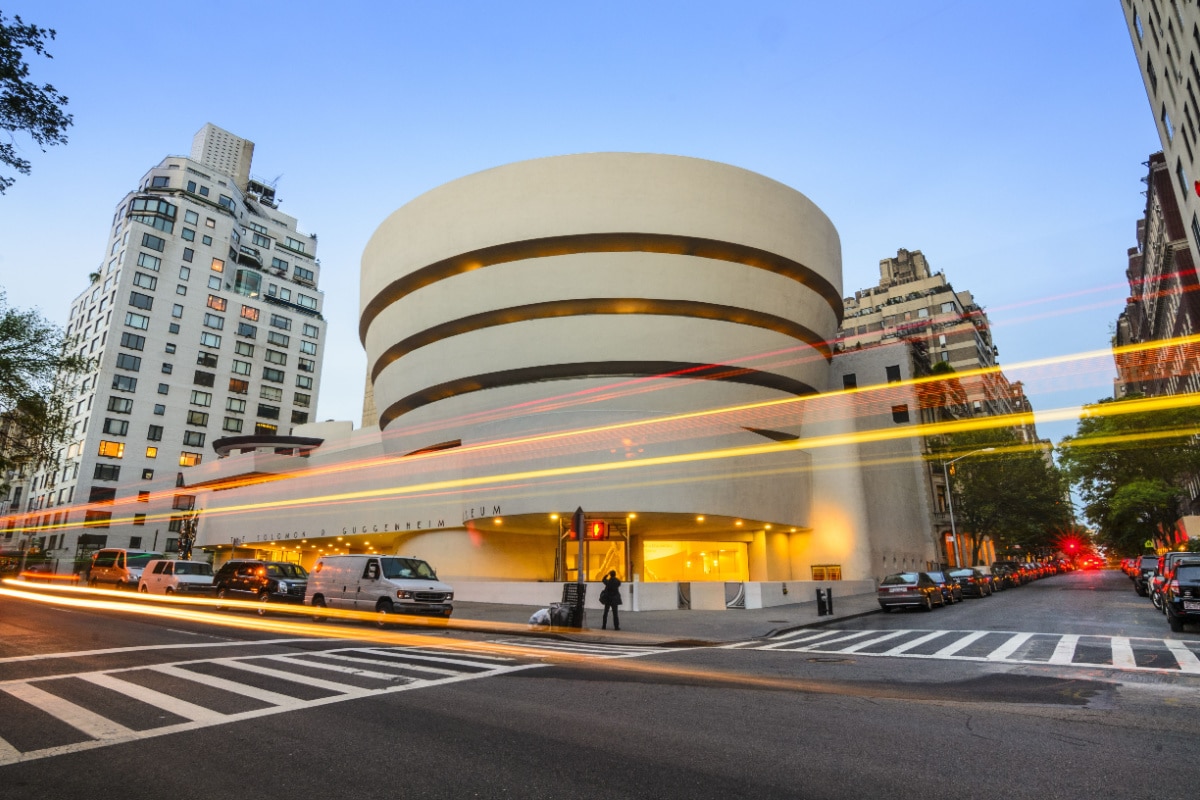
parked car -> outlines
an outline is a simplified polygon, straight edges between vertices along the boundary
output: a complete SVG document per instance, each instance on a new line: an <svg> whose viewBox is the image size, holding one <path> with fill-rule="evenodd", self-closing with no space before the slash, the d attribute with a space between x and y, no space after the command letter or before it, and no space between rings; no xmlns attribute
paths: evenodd
<svg viewBox="0 0 1200 800"><path fill-rule="evenodd" d="M947 603L940 588L928 574L921 572L906 572L888 575L881 581L877 591L877 600L883 611L888 612L897 607L916 607L930 612L935 606L941 606Z"/></svg>
<svg viewBox="0 0 1200 800"><path fill-rule="evenodd" d="M107 548L96 551L93 556L88 575L88 586L97 587L106 584L112 584L115 588L133 590L137 588L144 569L149 562L163 558L163 553L127 548Z"/></svg>
<svg viewBox="0 0 1200 800"><path fill-rule="evenodd" d="M977 569L964 567L948 570L947 576L959 584L962 596L970 596L982 598L990 596L993 592L990 583L990 578Z"/></svg>
<svg viewBox="0 0 1200 800"><path fill-rule="evenodd" d="M435 571L426 561L413 557L365 555L330 555L319 558L308 578L306 604L318 607L329 607L377 612L381 616L395 613L400 614L451 617L453 610L453 588L438 581Z"/></svg>
<svg viewBox="0 0 1200 800"><path fill-rule="evenodd" d="M296 563L259 560L236 559L224 563L214 576L213 586L217 599L257 600L260 604L257 612L265 614L269 603L284 603L303 604L305 596L308 574L303 567Z"/></svg>
<svg viewBox="0 0 1200 800"><path fill-rule="evenodd" d="M1171 630L1175 632L1181 632L1184 624L1200 622L1200 560L1177 562L1167 583L1164 598L1167 619Z"/></svg>
<svg viewBox="0 0 1200 800"><path fill-rule="evenodd" d="M1158 555L1143 555L1138 560L1136 570L1133 576L1133 580L1135 592L1142 596L1148 596L1150 589L1150 583L1152 576L1156 573L1158 566Z"/></svg>
<svg viewBox="0 0 1200 800"><path fill-rule="evenodd" d="M963 601L963 591L961 585L947 573L943 571L929 571L925 573L937 584L943 595L947 604L951 604Z"/></svg>
<svg viewBox="0 0 1200 800"><path fill-rule="evenodd" d="M1033 579L1024 563L1012 560L996 561L992 565L994 569L1003 569L1009 574L1012 587L1013 586L1023 585Z"/></svg>
<svg viewBox="0 0 1200 800"><path fill-rule="evenodd" d="M161 559L149 562L143 572L138 588L141 593L170 595L176 593L194 595L212 594L214 573L210 564L206 562L182 560Z"/></svg>
<svg viewBox="0 0 1200 800"><path fill-rule="evenodd" d="M1008 582L1002 573L988 565L977 565L974 568L984 575L992 592L1001 591L1008 587Z"/></svg>

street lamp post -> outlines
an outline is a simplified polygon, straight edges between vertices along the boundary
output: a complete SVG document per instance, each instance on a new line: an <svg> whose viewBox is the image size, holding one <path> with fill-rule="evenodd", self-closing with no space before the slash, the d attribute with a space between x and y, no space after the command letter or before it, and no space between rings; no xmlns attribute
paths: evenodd
<svg viewBox="0 0 1200 800"><path fill-rule="evenodd" d="M974 450L947 462L943 460L942 464L946 489L946 496L951 528L952 537L954 541L957 566L962 567L963 565L961 546L956 530L952 498L952 489L949 479L948 467L959 461L977 453L994 451L995 447L987 447Z"/></svg>

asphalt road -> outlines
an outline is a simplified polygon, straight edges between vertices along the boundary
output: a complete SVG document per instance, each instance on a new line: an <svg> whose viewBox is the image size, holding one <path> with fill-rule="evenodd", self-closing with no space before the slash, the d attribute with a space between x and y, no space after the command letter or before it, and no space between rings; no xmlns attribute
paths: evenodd
<svg viewBox="0 0 1200 800"><path fill-rule="evenodd" d="M1161 616L1117 572L1070 574L937 611L881 614L739 646L662 651L483 635L440 634L406 645L403 632L382 635L363 625L344 639L276 634L75 608L61 609L0 596L0 795L5 800L36 798L286 797L291 798L858 798L875 795L970 798L1191 798L1200 783L1194 730L1200 709L1200 676L1187 657L1200 652L1200 633L1170 634Z"/></svg>

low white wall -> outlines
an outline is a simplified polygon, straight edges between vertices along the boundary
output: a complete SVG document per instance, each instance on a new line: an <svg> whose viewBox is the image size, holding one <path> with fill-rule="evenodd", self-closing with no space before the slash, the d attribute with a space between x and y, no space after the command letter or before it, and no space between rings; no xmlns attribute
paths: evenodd
<svg viewBox="0 0 1200 800"><path fill-rule="evenodd" d="M833 588L833 598L872 593L877 589L873 580L856 581L830 581L745 582L745 608L754 609L816 602L816 588ZM562 600L562 583L552 582L492 581L452 580L456 601L547 607ZM639 583L623 583L621 590L623 601L622 610L641 611L677 610L679 586L676 582ZM690 582L691 608L695 610L725 610L726 582ZM602 609L598 599L604 585L600 583L587 583L585 607L589 609Z"/></svg>

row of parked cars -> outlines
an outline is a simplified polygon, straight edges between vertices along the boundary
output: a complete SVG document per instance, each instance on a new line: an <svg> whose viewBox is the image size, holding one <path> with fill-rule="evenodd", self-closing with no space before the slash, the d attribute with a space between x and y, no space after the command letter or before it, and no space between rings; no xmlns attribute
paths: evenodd
<svg viewBox="0 0 1200 800"><path fill-rule="evenodd" d="M907 607L930 611L934 608L960 602L966 597L989 598L994 592L1019 586L1029 582L1071 568L1067 562L1033 562L999 561L990 565L927 571L899 572L887 576L880 582L877 592L878 603L884 612Z"/></svg>
<svg viewBox="0 0 1200 800"><path fill-rule="evenodd" d="M208 562L167 559L160 553L132 549L113 548L97 551L86 578L90 587L113 586L148 594L177 595L207 595L220 599L257 601L259 614L266 613L271 604L296 604L374 612L383 615L394 613L449 617L453 610L453 588L439 581L433 568L420 558L380 555L332 555L320 557L311 573L297 563L238 558L225 562L215 573Z"/></svg>
<svg viewBox="0 0 1200 800"><path fill-rule="evenodd" d="M1147 555L1123 559L1121 568L1130 578L1137 594L1150 599L1154 606L1166 616L1170 629L1175 632L1181 632L1186 623L1200 623L1200 553L1178 552L1170 552L1160 555Z"/></svg>

